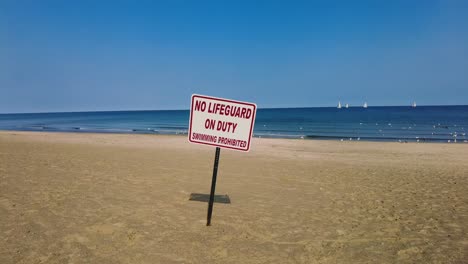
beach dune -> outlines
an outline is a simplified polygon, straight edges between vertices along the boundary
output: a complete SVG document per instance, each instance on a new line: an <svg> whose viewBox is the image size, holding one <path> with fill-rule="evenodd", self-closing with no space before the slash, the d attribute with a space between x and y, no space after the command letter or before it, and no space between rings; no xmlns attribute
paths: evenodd
<svg viewBox="0 0 468 264"><path fill-rule="evenodd" d="M378 142L350 142L276 139L254 139L249 153L221 150L216 194L229 194L232 204L214 204L212 226L206 227L207 204L188 200L191 193L209 193L215 148L191 144L182 136L21 132L0 131L0 263L286 263L468 263L468 144L429 144Z"/></svg>

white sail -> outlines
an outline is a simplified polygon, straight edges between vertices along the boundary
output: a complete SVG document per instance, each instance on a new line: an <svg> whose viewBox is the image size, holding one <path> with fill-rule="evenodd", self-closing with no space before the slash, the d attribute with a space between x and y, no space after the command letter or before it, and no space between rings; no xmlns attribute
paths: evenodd
<svg viewBox="0 0 468 264"><path fill-rule="evenodd" d="M347 104L346 103L345 108L348 108L349 106L349 104Z"/></svg>
<svg viewBox="0 0 468 264"><path fill-rule="evenodd" d="M340 109L342 108L341 103L339 100L337 108Z"/></svg>
<svg viewBox="0 0 468 264"><path fill-rule="evenodd" d="M368 106L367 102L365 102L363 106L363 108L367 108Z"/></svg>
<svg viewBox="0 0 468 264"><path fill-rule="evenodd" d="M417 106L415 101L413 101L412 106L413 108L417 108L415 107Z"/></svg>

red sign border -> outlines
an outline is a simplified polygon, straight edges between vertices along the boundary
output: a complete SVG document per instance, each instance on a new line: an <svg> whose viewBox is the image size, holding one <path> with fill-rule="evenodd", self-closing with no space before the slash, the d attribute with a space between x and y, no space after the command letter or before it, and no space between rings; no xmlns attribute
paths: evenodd
<svg viewBox="0 0 468 264"><path fill-rule="evenodd" d="M209 96L200 95L196 94L192 94L191 100L190 115L189 131L188 138L189 142L192 143L207 145L218 147L231 149L239 151L248 152L250 151L250 145L253 133L254 124L256 116L256 112L257 108L256 104L252 103L245 102L215 97ZM192 128L192 113L194 105L194 98L197 98L196 97L200 98L207 99L217 100L230 103L234 103L244 105L253 106L254 109L251 124L249 138L247 145L247 149L243 149L210 143L205 143L197 141L193 141L191 140Z"/></svg>

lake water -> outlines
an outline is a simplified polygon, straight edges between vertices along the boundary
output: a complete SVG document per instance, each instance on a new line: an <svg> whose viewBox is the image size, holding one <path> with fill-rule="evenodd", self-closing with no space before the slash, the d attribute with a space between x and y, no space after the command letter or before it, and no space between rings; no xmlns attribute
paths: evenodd
<svg viewBox="0 0 468 264"><path fill-rule="evenodd" d="M261 109L257 111L254 133L254 137L267 137L290 138L344 140L445 142L467 143L468 117L468 106L419 106L415 108L403 106L396 107L354 107L338 109L334 107L314 108L293 108ZM45 113L19 114L0 114L0 130L37 131L119 133L172 134L186 134L189 121L189 110L175 110L167 111L159 110L157 111L121 111L99 112Z"/></svg>

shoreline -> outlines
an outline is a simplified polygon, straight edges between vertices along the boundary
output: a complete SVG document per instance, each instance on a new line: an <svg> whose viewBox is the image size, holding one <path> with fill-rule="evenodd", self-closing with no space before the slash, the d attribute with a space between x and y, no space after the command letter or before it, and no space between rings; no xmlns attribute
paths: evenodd
<svg viewBox="0 0 468 264"><path fill-rule="evenodd" d="M461 139L456 141L452 140L448 141L444 139L434 140L429 140L425 138L391 138L385 139L358 137L347 137L349 138L333 136L301 136L295 135L287 136L265 135L257 136L253 135L252 139L271 139L286 140L321 141L344 142L364 142L387 143L418 143L425 144L429 143L440 144L463 144L468 143L468 139ZM68 131L48 130L10 130L0 129L0 133L41 133L53 133L76 134L94 134L127 135L142 135L165 136L172 136L187 137L188 134L184 132L170 133L160 133L140 131L133 131L133 133L129 131L121 132L112 131L108 132L102 131L86 131L72 130Z"/></svg>

